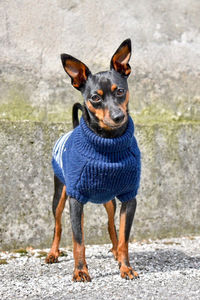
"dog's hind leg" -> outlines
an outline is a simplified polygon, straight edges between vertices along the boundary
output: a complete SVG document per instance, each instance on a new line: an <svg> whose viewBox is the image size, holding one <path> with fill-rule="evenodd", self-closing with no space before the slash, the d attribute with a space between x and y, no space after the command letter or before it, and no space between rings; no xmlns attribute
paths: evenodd
<svg viewBox="0 0 200 300"><path fill-rule="evenodd" d="M107 212L108 216L108 230L113 247L109 250L113 253L115 259L117 260L117 252L118 240L117 235L114 218L116 209L116 200L114 199L104 204L104 206Z"/></svg>
<svg viewBox="0 0 200 300"><path fill-rule="evenodd" d="M50 252L46 258L46 263L53 263L58 262L58 257L60 253L59 250L59 244L60 242L62 229L61 224L61 219L63 210L64 210L66 198L66 187L55 175L54 178L54 186L55 190L53 199L53 203L52 208L55 220L54 236L53 241Z"/></svg>

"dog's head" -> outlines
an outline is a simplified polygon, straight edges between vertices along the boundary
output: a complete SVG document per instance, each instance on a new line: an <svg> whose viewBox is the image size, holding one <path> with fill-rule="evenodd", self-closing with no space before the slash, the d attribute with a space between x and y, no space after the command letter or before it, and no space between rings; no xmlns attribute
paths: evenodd
<svg viewBox="0 0 200 300"><path fill-rule="evenodd" d="M92 124L93 123L98 123L98 125L102 130L111 131L121 127L128 121L128 107L129 95L127 79L131 72L131 68L129 62L131 55L131 40L129 38L123 42L112 56L110 64L110 70L108 71L92 74L88 67L82 62L68 54L62 54L61 58L64 69L69 76L70 76L72 85L82 93L84 100L84 105Z"/></svg>

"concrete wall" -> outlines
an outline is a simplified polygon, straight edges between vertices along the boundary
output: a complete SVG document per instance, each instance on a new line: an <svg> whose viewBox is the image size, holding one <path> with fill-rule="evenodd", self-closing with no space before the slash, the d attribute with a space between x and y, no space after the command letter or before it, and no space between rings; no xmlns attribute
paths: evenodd
<svg viewBox="0 0 200 300"><path fill-rule="evenodd" d="M199 233L200 225L199 179L200 163L200 158L199 154L200 144L199 134L200 126L192 123L183 124L175 122L169 124L137 125L136 133L142 152L142 178L138 202L138 206L132 236L138 239L195 234ZM0 236L0 243L2 248L15 248L28 245L46 247L50 245L53 231L53 216L51 211L53 188L53 175L50 161L52 146L59 135L69 129L69 124L49 124L29 122L14 122L1 121L0 126L0 146L1 152L0 161L1 165L0 188L0 221L1 225ZM107 225L107 217L102 205L86 204L85 209L85 221L86 241L90 243L108 242ZM67 203L63 218L64 230L63 245L71 244L71 227L69 221L69 209ZM119 204L116 219L119 224Z"/></svg>
<svg viewBox="0 0 200 300"><path fill-rule="evenodd" d="M112 55L121 42L129 36L132 40L134 53L131 60L132 72L129 80L130 92L130 112L136 123L136 132L142 152L143 162L142 179L135 222L134 237L139 238L173 236L199 233L200 225L200 187L199 183L200 165L199 151L200 147L200 25L199 20L200 4L198 0L169 1L151 0L132 1L126 0L118 1L104 0L100 1L58 0L49 1L17 0L2 0L0 8L0 167L0 248L14 248L28 245L49 247L52 236L53 218L51 213L52 175L50 161L52 145L61 133L69 130L71 121L71 107L74 102L81 100L79 93L71 87L70 81L64 72L60 60L60 53L68 53L78 58L88 65L92 72L107 69ZM106 230L106 215L102 207L90 205L86 206L86 237L88 242L108 242ZM71 242L68 206L65 211L64 244Z"/></svg>
<svg viewBox="0 0 200 300"><path fill-rule="evenodd" d="M107 69L112 55L121 42L129 36L132 40L134 53L131 62L133 72L130 78L131 102L131 108L134 112L141 113L150 108L156 109L160 112L169 111L181 117L200 119L199 99L200 91L200 25L199 20L200 4L199 0L164 0L143 0L139 1L133 0L112 1L112 0L93 1L87 0L55 0L51 1L41 0L2 0L0 10L0 44L1 48L0 61L1 78L0 95L0 114L1 118L31 119L43 121L48 121L66 120L66 116L63 112L74 101L79 97L79 93L72 90L69 79L62 68L60 60L60 53L69 53L85 62L93 72ZM20 113L23 104L24 113ZM17 110L20 101L21 109Z"/></svg>

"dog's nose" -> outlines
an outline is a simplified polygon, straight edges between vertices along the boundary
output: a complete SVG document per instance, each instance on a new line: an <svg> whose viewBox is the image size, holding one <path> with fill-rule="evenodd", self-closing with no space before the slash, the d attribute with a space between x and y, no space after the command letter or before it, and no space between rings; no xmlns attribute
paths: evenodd
<svg viewBox="0 0 200 300"><path fill-rule="evenodd" d="M118 112L112 116L112 118L115 123L119 123L122 122L125 116L123 112L121 111Z"/></svg>

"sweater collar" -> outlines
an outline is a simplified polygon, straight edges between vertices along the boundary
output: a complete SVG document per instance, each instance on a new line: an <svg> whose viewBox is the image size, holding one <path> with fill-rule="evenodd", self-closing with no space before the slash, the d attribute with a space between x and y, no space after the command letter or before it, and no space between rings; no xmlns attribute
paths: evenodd
<svg viewBox="0 0 200 300"><path fill-rule="evenodd" d="M113 138L103 138L95 134L87 125L83 118L84 117L81 117L80 124L80 131L81 129L83 135L83 139L81 143L88 143L93 147L94 147L96 151L103 153L108 152L117 152L126 150L130 147L132 138L134 133L134 125L132 120L130 116L129 116L127 128L123 135L119 137Z"/></svg>

